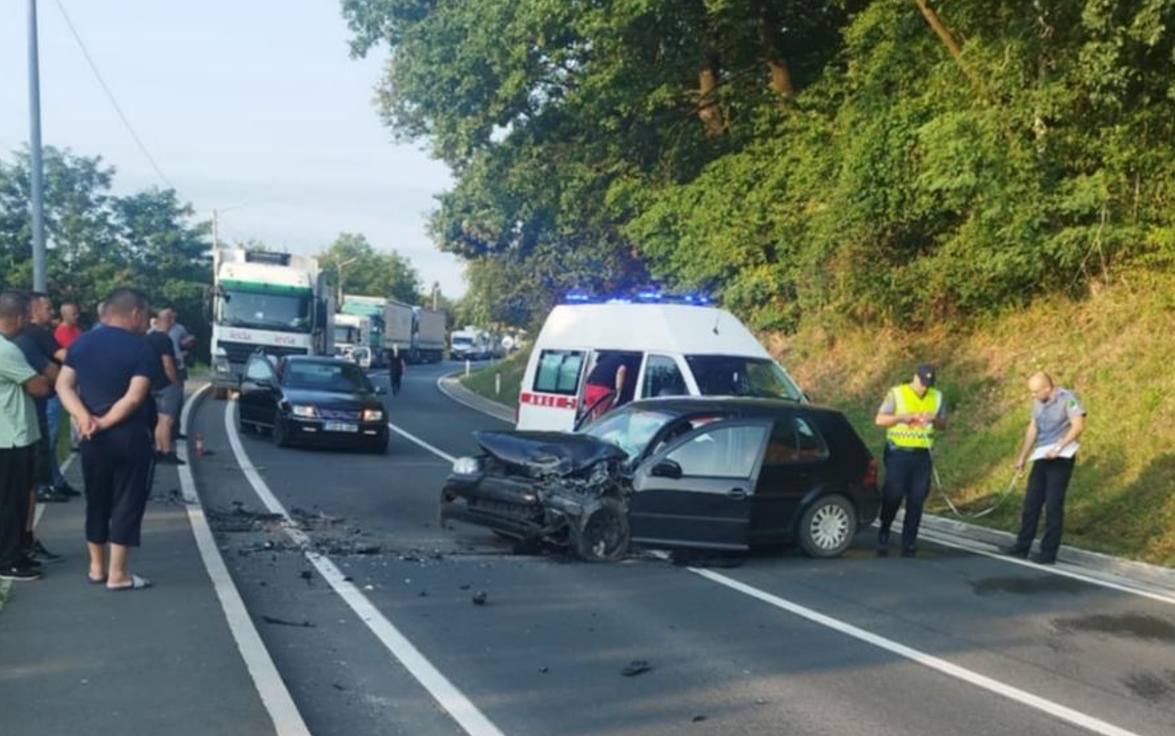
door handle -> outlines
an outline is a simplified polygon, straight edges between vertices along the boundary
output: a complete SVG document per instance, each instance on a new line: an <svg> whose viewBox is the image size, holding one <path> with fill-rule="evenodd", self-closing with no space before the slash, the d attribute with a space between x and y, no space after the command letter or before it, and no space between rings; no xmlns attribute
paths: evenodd
<svg viewBox="0 0 1175 736"><path fill-rule="evenodd" d="M745 489L736 487L728 491L726 495L730 498L734 500L743 500L747 497L747 493Z"/></svg>

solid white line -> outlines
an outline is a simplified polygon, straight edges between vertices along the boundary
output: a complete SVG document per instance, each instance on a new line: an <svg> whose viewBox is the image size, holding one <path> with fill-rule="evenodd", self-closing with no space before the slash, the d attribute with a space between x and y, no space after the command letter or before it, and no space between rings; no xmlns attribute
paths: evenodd
<svg viewBox="0 0 1175 736"><path fill-rule="evenodd" d="M327 557L311 551L305 551L306 558L388 650L431 695L469 736L503 736L501 731L418 650L363 594ZM234 402L225 406L225 428L236 459L246 478L270 513L280 514L285 521L284 532L298 545L308 545L310 540L304 533L294 527L288 513L271 491L250 460L241 443L233 421ZM426 443L390 425L394 430L447 459L452 459Z"/></svg>
<svg viewBox="0 0 1175 736"><path fill-rule="evenodd" d="M423 440L390 423L388 425L389 429L397 433L425 449L448 461L450 463L454 462L455 457L444 452Z"/></svg>
<svg viewBox="0 0 1175 736"><path fill-rule="evenodd" d="M1175 597L1158 592L1156 589L1144 588L1130 582L1117 582L1106 577L1095 577L1072 568L1063 561L1046 567L1033 562L1004 555L990 550L990 546L980 542L971 543L961 542L935 532L924 529L920 532L921 536L939 545L961 550L1037 570L1043 570L1052 574L1142 597L1170 605L1175 605ZM1107 576L1111 573L1102 573Z"/></svg>
<svg viewBox="0 0 1175 736"><path fill-rule="evenodd" d="M956 665L859 628L709 570L698 568L688 568L692 573L813 622L910 660L1001 696L1039 710L1049 715L1105 736L1139 736L1132 732Z"/></svg>
<svg viewBox="0 0 1175 736"><path fill-rule="evenodd" d="M199 501L190 464L177 466L186 511L199 551L220 603L230 630L278 736L309 736L309 731L264 644L224 563ZM205 385L186 401L181 416L181 431L187 434L191 410L197 398L211 386ZM185 443L177 443L176 450L178 457L190 463Z"/></svg>

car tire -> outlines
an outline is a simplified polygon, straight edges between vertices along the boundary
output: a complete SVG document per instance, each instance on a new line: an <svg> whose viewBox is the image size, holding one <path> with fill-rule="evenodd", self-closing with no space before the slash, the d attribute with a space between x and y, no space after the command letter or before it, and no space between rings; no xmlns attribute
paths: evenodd
<svg viewBox="0 0 1175 736"><path fill-rule="evenodd" d="M216 387L213 391L213 395L215 400L222 401L227 399L229 391L227 387Z"/></svg>
<svg viewBox="0 0 1175 736"><path fill-rule="evenodd" d="M247 434L252 434L255 430L252 424L241 420L239 406L236 421L236 426L238 433L242 435Z"/></svg>
<svg viewBox="0 0 1175 736"><path fill-rule="evenodd" d="M272 438L275 445L280 448L289 447L290 443L281 414L277 412L274 417L272 431Z"/></svg>
<svg viewBox="0 0 1175 736"><path fill-rule="evenodd" d="M619 560L627 554L630 536L628 519L622 504L618 500L611 498L604 498L598 507L593 510L588 517L573 527L570 540L574 553L579 559L589 562L609 562Z"/></svg>
<svg viewBox="0 0 1175 736"><path fill-rule="evenodd" d="M831 558L841 556L851 544L857 528L856 512L851 502L840 494L830 494L818 498L805 509L800 519L797 537L800 546L808 556L816 558Z"/></svg>

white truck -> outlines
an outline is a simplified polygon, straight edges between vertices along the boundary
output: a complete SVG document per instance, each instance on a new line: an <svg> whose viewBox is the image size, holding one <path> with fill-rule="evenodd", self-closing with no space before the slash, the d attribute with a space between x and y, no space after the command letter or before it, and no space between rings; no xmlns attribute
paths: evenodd
<svg viewBox="0 0 1175 736"><path fill-rule="evenodd" d="M333 355L333 297L327 281L314 258L295 254L237 248L219 248L213 252L214 283L210 291L212 382L215 396L222 399L239 387L241 374L250 355L259 350L278 357L292 354Z"/></svg>
<svg viewBox="0 0 1175 736"><path fill-rule="evenodd" d="M463 330L454 330L450 336L450 357L455 360L487 360L496 356L494 341L492 335L487 331L468 324Z"/></svg>
<svg viewBox="0 0 1175 736"><path fill-rule="evenodd" d="M412 345L407 358L409 362L420 363L431 363L438 362L442 359L446 346L447 322L445 312L421 306L415 306L413 310L413 328Z"/></svg>
<svg viewBox="0 0 1175 736"><path fill-rule="evenodd" d="M381 347L384 343L385 323L385 310L389 299L384 297L357 295L344 295L339 311L343 314L364 316L370 320L370 333L368 339L368 343L371 353L371 367L382 367L384 363L384 354Z"/></svg>
<svg viewBox="0 0 1175 736"><path fill-rule="evenodd" d="M356 314L339 313L334 316L334 340L335 354L356 364L365 369L370 368L373 360L373 350L371 345L372 329L372 321L370 317Z"/></svg>
<svg viewBox="0 0 1175 736"><path fill-rule="evenodd" d="M385 354L393 352L403 356L406 360L410 360L413 344L414 306L390 299L385 304L383 315L384 327L382 347Z"/></svg>

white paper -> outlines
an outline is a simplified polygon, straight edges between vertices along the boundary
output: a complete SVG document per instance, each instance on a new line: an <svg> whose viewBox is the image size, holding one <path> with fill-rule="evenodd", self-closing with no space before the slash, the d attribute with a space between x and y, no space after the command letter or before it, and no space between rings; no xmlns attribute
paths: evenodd
<svg viewBox="0 0 1175 736"><path fill-rule="evenodd" d="M1077 441L1073 441L1064 446L1056 456L1058 458L1073 458L1081 444ZM1032 453L1030 457L1031 461L1046 459L1046 455L1057 446L1053 444L1036 448Z"/></svg>

